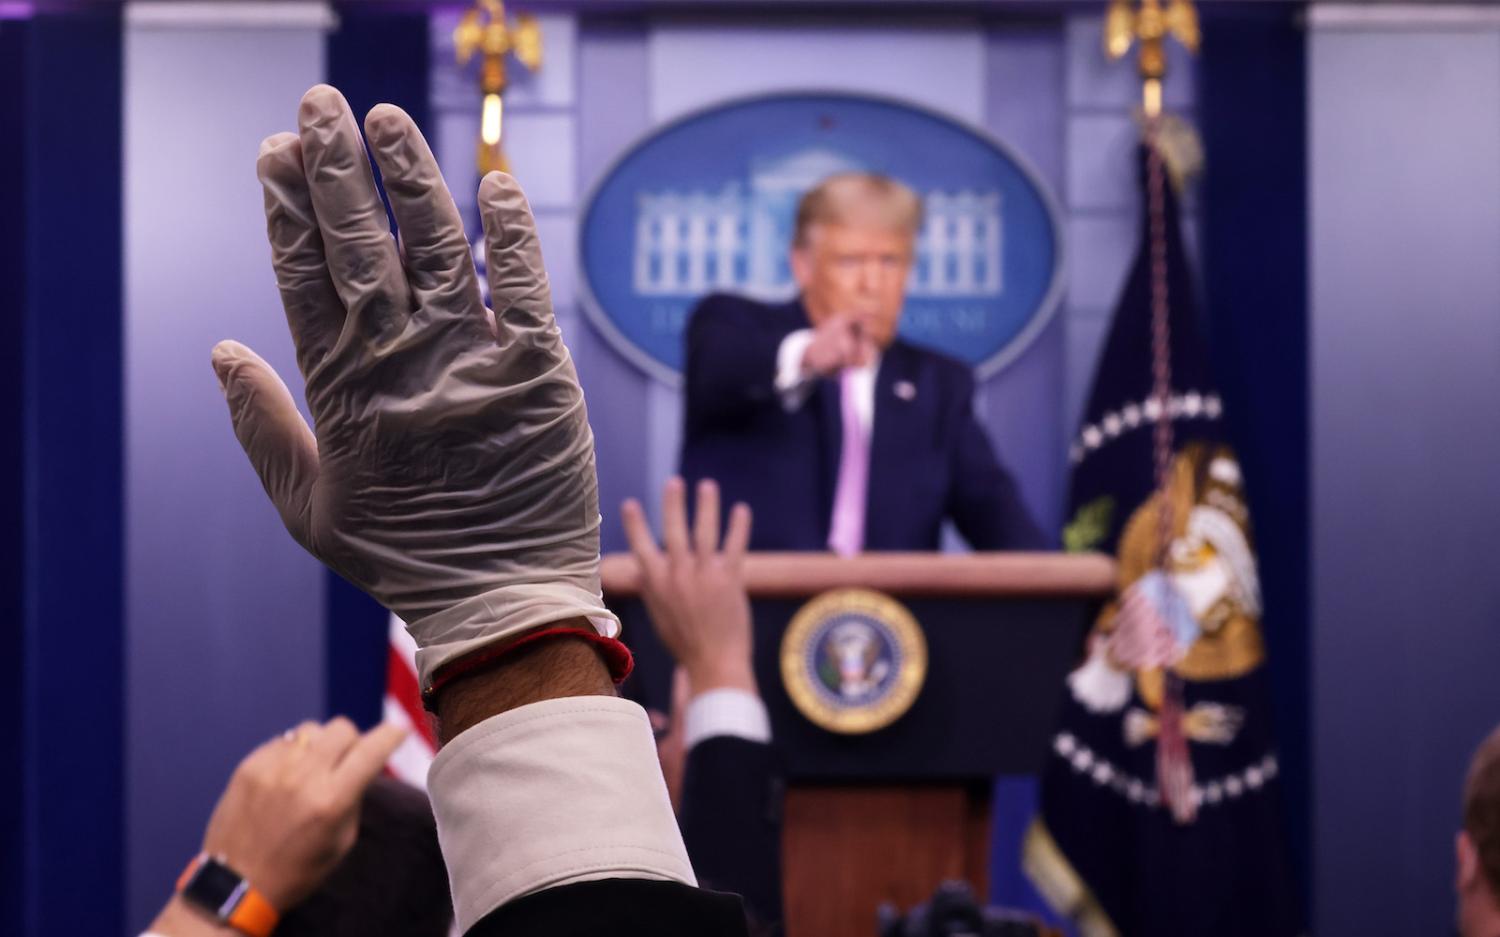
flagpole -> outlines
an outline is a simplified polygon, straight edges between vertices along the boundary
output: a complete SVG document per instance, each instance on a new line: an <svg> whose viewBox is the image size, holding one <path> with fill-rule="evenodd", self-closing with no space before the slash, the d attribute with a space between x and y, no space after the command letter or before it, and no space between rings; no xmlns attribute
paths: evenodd
<svg viewBox="0 0 1500 937"><path fill-rule="evenodd" d="M1147 151L1147 196L1152 342L1153 399L1158 410L1153 439L1154 470L1159 513L1155 566L1165 574L1175 527L1170 489L1174 435L1171 401L1172 375L1166 205L1166 175L1160 141L1163 118L1163 86L1167 65L1164 40L1171 36L1196 53L1200 39L1196 12L1190 0L1144 0L1135 8L1130 0L1112 0L1105 21L1105 50L1112 59L1123 57L1133 45L1138 45L1138 66L1142 84L1143 136ZM1193 772L1183 724L1184 690L1182 677L1168 667L1164 673L1163 697L1160 710L1157 758L1158 788L1176 823L1187 824L1196 820L1197 806L1193 796Z"/></svg>
<svg viewBox="0 0 1500 937"><path fill-rule="evenodd" d="M476 160L480 177L494 170L509 172L508 161L502 149L503 96L509 82L505 61L508 55L529 71L540 69L542 57L540 28L534 16L519 14L513 23L508 21L503 0L474 0L474 6L464 14L454 32L455 55L459 66L465 66L476 54L480 56L479 83L483 97L480 138L477 143Z"/></svg>

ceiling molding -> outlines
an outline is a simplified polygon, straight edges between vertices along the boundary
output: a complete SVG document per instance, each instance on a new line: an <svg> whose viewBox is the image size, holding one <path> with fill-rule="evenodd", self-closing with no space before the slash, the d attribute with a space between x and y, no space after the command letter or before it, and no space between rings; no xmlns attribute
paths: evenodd
<svg viewBox="0 0 1500 937"><path fill-rule="evenodd" d="M324 2L275 2L242 0L222 0L218 2L166 2L162 0L138 0L125 4L125 20L128 27L139 28L192 29L196 28L291 29L334 29L338 21L331 4Z"/></svg>
<svg viewBox="0 0 1500 937"><path fill-rule="evenodd" d="M1384 31L1439 30L1500 27L1500 9L1492 5L1464 4L1378 3L1317 3L1310 7L1307 14L1309 26L1317 30Z"/></svg>

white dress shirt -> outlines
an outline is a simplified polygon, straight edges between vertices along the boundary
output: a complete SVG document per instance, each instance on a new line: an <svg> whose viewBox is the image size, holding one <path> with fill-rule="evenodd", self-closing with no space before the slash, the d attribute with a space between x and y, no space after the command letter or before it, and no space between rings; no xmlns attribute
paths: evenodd
<svg viewBox="0 0 1500 937"><path fill-rule="evenodd" d="M814 334L813 329L801 329L788 334L778 347L777 370L774 385L787 412L795 412L804 404L814 383L814 376L803 372L802 360ZM867 366L851 369L851 385L855 396L854 406L866 438L870 438L874 417L875 379L880 360L878 353Z"/></svg>
<svg viewBox="0 0 1500 937"><path fill-rule="evenodd" d="M683 743L685 751L702 741L714 737L728 736L761 743L770 743L771 731L767 710L762 700L755 694L745 690L732 688L718 688L695 696L687 704L683 717Z"/></svg>

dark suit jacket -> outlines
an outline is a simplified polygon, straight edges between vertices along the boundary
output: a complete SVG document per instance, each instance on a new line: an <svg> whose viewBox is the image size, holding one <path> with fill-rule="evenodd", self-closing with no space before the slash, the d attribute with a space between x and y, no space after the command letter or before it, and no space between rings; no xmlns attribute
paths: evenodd
<svg viewBox="0 0 1500 937"><path fill-rule="evenodd" d="M466 937L748 937L741 899L672 882L631 879L605 879L547 889L502 905L466 932Z"/></svg>
<svg viewBox="0 0 1500 937"><path fill-rule="evenodd" d="M788 414L774 388L777 350L787 334L810 325L800 301L774 307L718 293L699 302L687 327L686 416L681 472L690 485L703 477L718 480L726 505L745 500L755 511L752 549L817 551L826 549L841 442L840 390L836 381L820 380L800 408ZM950 517L972 547L979 550L1046 548L1047 544L1021 502L1011 476L1000 464L973 412L974 379L966 365L898 338L884 351L877 374L865 534L865 550L938 550L942 520Z"/></svg>
<svg viewBox="0 0 1500 937"><path fill-rule="evenodd" d="M701 885L742 895L755 935L782 932L781 818L784 786L771 745L729 736L714 736L701 741L688 751L684 769L679 824L689 856Z"/></svg>

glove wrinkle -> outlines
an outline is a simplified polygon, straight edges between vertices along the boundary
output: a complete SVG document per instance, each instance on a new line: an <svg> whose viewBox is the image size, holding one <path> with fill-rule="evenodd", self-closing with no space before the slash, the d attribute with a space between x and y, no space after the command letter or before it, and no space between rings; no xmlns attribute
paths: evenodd
<svg viewBox="0 0 1500 937"><path fill-rule="evenodd" d="M344 307L329 276L324 250L304 172L300 140L294 134L279 134L269 138L257 161L257 172L263 184L268 236L277 282L296 352L299 370L306 378L336 344L345 319Z"/></svg>

